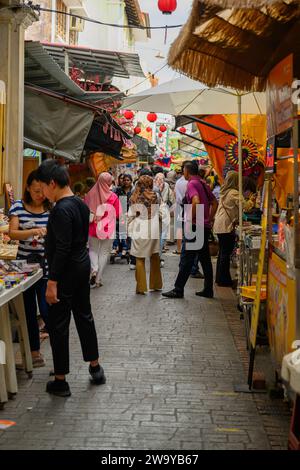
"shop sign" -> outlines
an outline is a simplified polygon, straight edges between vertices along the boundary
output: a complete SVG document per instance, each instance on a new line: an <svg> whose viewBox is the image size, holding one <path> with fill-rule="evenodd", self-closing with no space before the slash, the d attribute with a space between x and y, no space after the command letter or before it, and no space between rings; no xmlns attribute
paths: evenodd
<svg viewBox="0 0 300 470"><path fill-rule="evenodd" d="M267 315L269 342L273 357L278 365L280 365L284 356L292 351L292 345L297 336L296 333L296 307L295 303L296 293L296 284L294 280L289 278L285 262L272 251L269 259L268 288Z"/></svg>
<svg viewBox="0 0 300 470"><path fill-rule="evenodd" d="M268 78L267 89L267 126L268 138L279 134L293 127L293 111L292 94L293 72L293 54L291 54L274 67L270 73Z"/></svg>

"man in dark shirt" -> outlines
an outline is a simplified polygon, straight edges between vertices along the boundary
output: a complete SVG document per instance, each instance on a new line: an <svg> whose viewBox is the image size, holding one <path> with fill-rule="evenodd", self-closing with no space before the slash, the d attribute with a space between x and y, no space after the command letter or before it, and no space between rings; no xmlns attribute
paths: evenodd
<svg viewBox="0 0 300 470"><path fill-rule="evenodd" d="M46 255L49 266L49 280L47 285L46 300L50 306L49 313L49 333L53 357L55 380L48 382L46 391L52 394L65 397L71 395L69 386L65 379L65 375L69 373L69 327L72 311L82 347L83 357L86 362L90 362L89 370L93 383L101 385L106 381L103 369L99 363L99 358L97 338L90 302L90 261L87 249L89 222L89 210L82 200L74 195L70 188L67 169L54 160L47 160L38 168L38 177L45 195L55 205L50 215L47 229L46 248Z"/></svg>
<svg viewBox="0 0 300 470"><path fill-rule="evenodd" d="M164 297L176 299L184 297L184 289L190 275L196 256L198 255L203 269L204 277L204 289L199 292L195 292L197 296L209 298L213 298L213 269L209 249L209 238L211 231L212 220L214 217L218 205L216 200L210 189L206 184L198 175L198 166L193 162L187 162L184 166L184 177L188 180L188 184L185 198L187 204L191 205L188 217L192 220L185 220L191 223L194 233L196 229L196 225L204 231L204 243L201 249L196 248L196 240L190 241L190 245L195 244L195 249L187 249L187 244L188 240L184 237L182 247L182 251L178 275L176 280L174 289L168 292L162 294ZM204 205L204 221L197 221L196 217L197 207L200 204Z"/></svg>

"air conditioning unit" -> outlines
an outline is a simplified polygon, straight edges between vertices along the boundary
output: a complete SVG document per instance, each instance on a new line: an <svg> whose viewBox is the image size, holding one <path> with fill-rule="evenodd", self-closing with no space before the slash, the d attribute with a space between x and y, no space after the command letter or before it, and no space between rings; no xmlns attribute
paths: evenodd
<svg viewBox="0 0 300 470"><path fill-rule="evenodd" d="M85 22L83 19L72 16L70 18L70 31L83 32L84 30Z"/></svg>

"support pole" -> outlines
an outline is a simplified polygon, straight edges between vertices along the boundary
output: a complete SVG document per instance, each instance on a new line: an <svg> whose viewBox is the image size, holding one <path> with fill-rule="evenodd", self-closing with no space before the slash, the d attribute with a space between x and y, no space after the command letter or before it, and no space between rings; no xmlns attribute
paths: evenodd
<svg viewBox="0 0 300 470"><path fill-rule="evenodd" d="M217 149L223 151L225 151L226 150L222 147L207 141L194 136L189 134L187 134L177 130L176 132L184 136L195 140Z"/></svg>
<svg viewBox="0 0 300 470"><path fill-rule="evenodd" d="M242 95L237 95L238 103L238 158L239 166L238 164L239 182L239 261L238 284L240 288L242 280L242 262L241 258L242 252L241 254L242 248L242 236L243 232L242 228L243 224L243 170L242 147Z"/></svg>
<svg viewBox="0 0 300 470"><path fill-rule="evenodd" d="M67 50L64 50L64 67L66 75L69 76L69 55Z"/></svg>

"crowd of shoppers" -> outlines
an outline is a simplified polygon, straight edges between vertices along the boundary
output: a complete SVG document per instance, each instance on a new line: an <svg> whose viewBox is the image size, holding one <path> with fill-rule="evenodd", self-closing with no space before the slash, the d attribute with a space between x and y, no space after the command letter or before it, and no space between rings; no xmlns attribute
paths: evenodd
<svg viewBox="0 0 300 470"><path fill-rule="evenodd" d="M69 325L72 312L80 340L84 360L89 363L89 371L92 383L100 385L106 382L103 368L100 364L97 338L90 301L90 288L99 287L103 284L103 274L109 255L130 255L130 265L135 270L137 294L145 295L148 290L146 271L146 259L150 260L149 291L161 291L163 287L162 268L165 264L162 255L168 243L177 242L176 254L180 255L179 270L173 289L161 294L168 299L184 298L184 290L189 277L204 278L204 288L195 295L206 298L214 298L213 268L209 248L209 241L212 230L218 236L219 246L215 283L221 287L235 287L230 271L230 261L236 241L235 228L238 221L239 199L237 172L229 172L221 186L216 176L212 182L207 179L206 171L191 161L184 162L181 172L170 171L165 175L160 167L142 169L134 182L131 174L122 174L114 187L112 175L107 172L101 173L97 181L87 177L85 185L74 184L72 192L67 169L54 160L46 160L38 169L29 175L23 199L16 201L10 210L10 238L19 241L18 258L33 262L38 262L43 269L43 278L24 293L25 310L34 367L45 366L45 361L40 352L40 333L37 315L38 308L49 336L52 349L55 379L47 383L47 392L62 397L70 396L71 392L65 376L69 373ZM244 185L245 196L244 207L248 207L256 195L256 188L252 181L245 180ZM202 218L199 210L200 204L203 209ZM200 263L203 273L199 270Z"/></svg>

